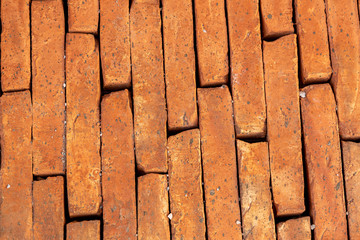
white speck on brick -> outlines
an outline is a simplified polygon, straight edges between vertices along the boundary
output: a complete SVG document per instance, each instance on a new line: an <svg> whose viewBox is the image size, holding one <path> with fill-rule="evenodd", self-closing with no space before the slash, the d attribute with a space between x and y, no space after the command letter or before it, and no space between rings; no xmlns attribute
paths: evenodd
<svg viewBox="0 0 360 240"><path fill-rule="evenodd" d="M346 215L348 215L349 214L347 210Z"/></svg>
<svg viewBox="0 0 360 240"><path fill-rule="evenodd" d="M63 87L65 88L66 87L66 83L63 83Z"/></svg>
<svg viewBox="0 0 360 240"><path fill-rule="evenodd" d="M315 224L312 224L311 226L311 230L314 230L315 228Z"/></svg>
<svg viewBox="0 0 360 240"><path fill-rule="evenodd" d="M7 189L11 188L10 187L10 184L7 184Z"/></svg>
<svg viewBox="0 0 360 240"><path fill-rule="evenodd" d="M305 98L306 97L306 93L304 91L300 91L300 96L301 98Z"/></svg>
<svg viewBox="0 0 360 240"><path fill-rule="evenodd" d="M208 33L207 32L204 28L203 31L204 33Z"/></svg>
<svg viewBox="0 0 360 240"><path fill-rule="evenodd" d="M168 216L168 217L171 221L173 217L173 214L171 212Z"/></svg>
<svg viewBox="0 0 360 240"><path fill-rule="evenodd" d="M239 225L241 224L240 220L236 220L236 224Z"/></svg>
<svg viewBox="0 0 360 240"><path fill-rule="evenodd" d="M64 55L64 59L66 59L66 55Z"/></svg>
<svg viewBox="0 0 360 240"><path fill-rule="evenodd" d="M167 187L167 191L169 191L169 187Z"/></svg>

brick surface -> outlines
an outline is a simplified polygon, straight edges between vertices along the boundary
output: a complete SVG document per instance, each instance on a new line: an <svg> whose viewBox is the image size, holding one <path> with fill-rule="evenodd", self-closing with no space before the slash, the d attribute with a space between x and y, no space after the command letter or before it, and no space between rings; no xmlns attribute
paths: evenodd
<svg viewBox="0 0 360 240"><path fill-rule="evenodd" d="M225 5L224 0L195 0L194 2L195 16L197 57L198 59L198 68L201 86L211 86L225 84L228 82L229 67L228 64L228 50L227 27L225 12Z"/></svg>
<svg viewBox="0 0 360 240"><path fill-rule="evenodd" d="M300 214L305 210L304 201L304 184L302 154L301 131L299 102L298 73L296 39L296 35L289 35L272 42L264 42L263 46L264 50L264 60L267 113L267 125L271 174L272 188L275 208L277 216Z"/></svg>
<svg viewBox="0 0 360 240"><path fill-rule="evenodd" d="M103 87L106 89L116 89L127 88L131 86L131 77L130 54L130 44L129 13L129 1L126 0L118 1L100 0L100 47L103 82Z"/></svg>
<svg viewBox="0 0 360 240"><path fill-rule="evenodd" d="M206 211L207 231L208 239L241 239L241 231L239 199L236 163L235 140L235 136L232 113L233 113L230 93L227 86L216 88L210 88L198 89L199 119L201 138L201 147L203 166L204 186L206 206Z"/></svg>
<svg viewBox="0 0 360 240"><path fill-rule="evenodd" d="M166 172L167 168L166 141L167 143L166 125L167 115L166 111L165 88L163 65L162 40L161 29L161 21L159 4L159 0L134 0L131 7L130 20L132 64L133 90L134 112L134 126L137 166L140 171L145 172Z"/></svg>
<svg viewBox="0 0 360 240"><path fill-rule="evenodd" d="M243 1L227 0L227 7L229 33L230 51L231 73L231 86L233 99L236 137L240 138L259 137L265 137L266 133L266 113L264 89L263 67L261 43L260 23L259 10L259 1L249 0Z"/></svg>
<svg viewBox="0 0 360 240"><path fill-rule="evenodd" d="M296 219L291 219L284 222L281 222L277 224L277 232L278 240L311 240L311 238L310 217L304 217Z"/></svg>
<svg viewBox="0 0 360 240"><path fill-rule="evenodd" d="M238 140L237 145L238 162L239 172L240 196L242 220L242 228L244 232L244 239L276 239L274 214L273 213L270 186L270 172L268 150L268 144L265 142L253 143L249 143Z"/></svg>
<svg viewBox="0 0 360 240"><path fill-rule="evenodd" d="M32 203L32 160L31 137L32 115L31 96L29 91L12 93L4 93L0 99L0 132L1 154L1 164L0 179L1 183L0 196L0 239L33 239L32 224L33 224Z"/></svg>
<svg viewBox="0 0 360 240"><path fill-rule="evenodd" d="M162 0L163 8L163 26L164 48L166 90L168 117L168 126L169 130L180 130L198 126L198 120L196 98L195 60L193 30L192 0L186 0L182 1L174 0Z"/></svg>
<svg viewBox="0 0 360 240"><path fill-rule="evenodd" d="M66 146L67 154L67 182L69 213L70 217L76 217L100 214L101 195L100 176L100 139L99 108L101 91L100 86L99 53L98 46L93 35L85 34L67 34L66 45L66 71L67 85L66 89L67 107L67 123L66 136L67 142Z"/></svg>
<svg viewBox="0 0 360 240"><path fill-rule="evenodd" d="M68 24L69 32L86 33L90 33L97 34L98 30L99 12L99 0L67 0L68 10Z"/></svg>
<svg viewBox="0 0 360 240"><path fill-rule="evenodd" d="M45 180L35 181L33 183L33 210L34 218L33 223L34 239L40 240L57 239L64 239L65 214L64 211L64 181L63 177L60 176L56 177L49 177Z"/></svg>
<svg viewBox="0 0 360 240"><path fill-rule="evenodd" d="M1 33L1 87L4 92L9 91L29 89L30 87L31 70L30 49L30 0L15 1L13 0L3 0L1 3L1 26L2 24Z"/></svg>
<svg viewBox="0 0 360 240"><path fill-rule="evenodd" d="M124 90L119 92L114 92L110 94L103 96L101 106L102 142L102 180L103 202L104 239L136 239L136 197L135 174L135 162L133 132L133 122L131 106L131 99L128 90Z"/></svg>
<svg viewBox="0 0 360 240"><path fill-rule="evenodd" d="M205 231L206 233L202 185L202 173L200 147L200 133L198 129L183 132L173 136L169 137L168 141L169 157L169 184L170 206L172 217L171 222L172 232L172 239L176 240L187 239L205 239Z"/></svg>
<svg viewBox="0 0 360 240"><path fill-rule="evenodd" d="M169 240L170 238L170 231L168 215L169 215L169 208L167 186L167 180L166 175L154 174L148 174L138 178L138 206L138 239L141 240L149 239L150 240L154 239Z"/></svg>
<svg viewBox="0 0 360 240"><path fill-rule="evenodd" d="M342 169L340 146L336 110L336 104L331 87L327 84L321 85L312 85L307 87L302 90L306 96L301 99L301 105L303 129L305 151L306 155L306 163L308 175L310 207L310 214L315 225L314 235L316 240L325 239L347 239L347 228Z"/></svg>
<svg viewBox="0 0 360 240"><path fill-rule="evenodd" d="M66 225L67 236L67 240L100 240L100 221L98 220L94 220L90 221L72 222Z"/></svg>
<svg viewBox="0 0 360 240"><path fill-rule="evenodd" d="M55 0L53 1L33 1L31 9L32 39L32 90L33 112L33 171L34 175L47 175L64 174L65 155L65 127L64 123L65 119L65 90L63 87L65 80L64 72L65 64L64 66L65 23L63 4L62 0Z"/></svg>

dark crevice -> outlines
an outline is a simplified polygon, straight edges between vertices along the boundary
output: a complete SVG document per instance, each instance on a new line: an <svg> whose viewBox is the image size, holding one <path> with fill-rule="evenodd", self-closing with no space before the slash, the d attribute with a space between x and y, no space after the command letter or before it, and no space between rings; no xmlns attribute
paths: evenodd
<svg viewBox="0 0 360 240"><path fill-rule="evenodd" d="M346 188L346 180L345 175L344 164L342 146L342 141L340 141L340 146L341 160L342 174L343 180L342 178L343 184L344 195L345 207L346 214L347 230L348 240L350 239L350 231L349 227L348 208L348 204Z"/></svg>

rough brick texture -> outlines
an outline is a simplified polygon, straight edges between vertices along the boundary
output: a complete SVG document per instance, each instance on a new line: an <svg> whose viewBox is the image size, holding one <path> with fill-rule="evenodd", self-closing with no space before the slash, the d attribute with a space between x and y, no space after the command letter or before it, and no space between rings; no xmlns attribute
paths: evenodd
<svg viewBox="0 0 360 240"><path fill-rule="evenodd" d="M278 240L311 240L311 238L310 217L304 217L296 219L291 219L284 222L281 222L277 224L277 232Z"/></svg>
<svg viewBox="0 0 360 240"><path fill-rule="evenodd" d="M98 30L99 12L99 0L67 0L68 10L68 24L69 32L84 33L88 33L97 34Z"/></svg>
<svg viewBox="0 0 360 240"><path fill-rule="evenodd" d="M98 220L94 220L90 221L72 222L66 225L67 236L67 240L100 240L100 221Z"/></svg>

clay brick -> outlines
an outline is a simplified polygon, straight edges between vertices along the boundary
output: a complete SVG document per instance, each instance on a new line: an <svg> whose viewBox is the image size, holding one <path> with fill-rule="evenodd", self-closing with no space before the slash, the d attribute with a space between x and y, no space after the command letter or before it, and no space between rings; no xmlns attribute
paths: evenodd
<svg viewBox="0 0 360 240"><path fill-rule="evenodd" d="M63 87L65 80L64 72L65 64L64 56L65 32L65 22L63 4L62 0L55 0L51 1L33 1L31 9L32 37L32 72L33 76L32 81L33 119L33 171L34 175L47 175L64 174L65 156L65 146L64 142L65 134L65 90Z"/></svg>
<svg viewBox="0 0 360 240"><path fill-rule="evenodd" d="M66 136L67 142L66 146L67 152L67 182L69 213L70 217L77 217L100 214L101 195L100 176L100 139L99 108L101 91L100 86L99 53L98 46L93 35L87 34L67 34L66 45L66 70L67 86L66 90L67 106L67 123Z"/></svg>
<svg viewBox="0 0 360 240"><path fill-rule="evenodd" d="M304 202L304 183L302 154L301 131L299 100L298 75L298 67L296 41L296 35L291 34L278 39L272 42L264 42L263 46L265 77L266 98L267 108L267 129L268 135L271 176L274 203L277 216L293 215L302 213L305 209Z"/></svg>
<svg viewBox="0 0 360 240"><path fill-rule="evenodd" d="M175 0L163 0L163 13L162 17L163 21L164 52L165 66L166 92L168 116L168 126L169 130L181 130L198 126L198 120L196 100L195 58L193 32L192 0L185 0L181 1Z"/></svg>
<svg viewBox="0 0 360 240"><path fill-rule="evenodd" d="M208 88L198 89L199 119L201 138L201 147L203 166L204 186L206 206L207 235L209 239L241 239L241 225L237 173L235 145L235 134L232 114L233 114L231 98L228 88L225 86L215 88Z"/></svg>
<svg viewBox="0 0 360 240"><path fill-rule="evenodd" d="M311 240L311 238L310 217L304 217L296 219L291 219L277 224L277 230L278 240Z"/></svg>
<svg viewBox="0 0 360 240"><path fill-rule="evenodd" d="M224 0L194 0L196 34L198 66L200 81L200 86L211 86L225 84L228 82L229 67L228 64L228 48L227 29L225 13L225 5Z"/></svg>
<svg viewBox="0 0 360 240"><path fill-rule="evenodd" d="M265 137L266 133L266 113L264 89L263 64L262 55L260 25L259 8L259 0L254 1L252 0L243 1L227 0L227 7L229 30L230 53L231 71L231 85L233 100L236 136L238 138L261 137Z"/></svg>
<svg viewBox="0 0 360 240"><path fill-rule="evenodd" d="M100 240L100 221L98 220L94 220L90 221L72 222L66 225L67 236L67 240Z"/></svg>
<svg viewBox="0 0 360 240"><path fill-rule="evenodd" d="M326 239L347 239L347 228L342 169L338 125L336 111L336 104L331 87L326 83L321 85L313 85L306 87L302 90L305 96L301 101L302 118L306 164L308 173L310 208L310 215L315 225L314 234L315 240Z"/></svg>
<svg viewBox="0 0 360 240"><path fill-rule="evenodd" d="M328 31L330 44L333 73L331 83L334 90L338 109L339 125L340 135L342 139L358 139L360 136L360 89L359 85L360 79L360 46L359 17L357 9L357 0L346 0L342 1L334 0L325 0Z"/></svg>
<svg viewBox="0 0 360 240"><path fill-rule="evenodd" d="M88 33L97 34L98 30L99 12L99 0L67 0L68 8L68 24L69 32Z"/></svg>
<svg viewBox="0 0 360 240"><path fill-rule="evenodd" d="M242 220L242 228L244 232L244 239L276 239L274 214L273 213L270 186L270 172L268 150L268 144L265 142L253 143L249 143L238 140L237 145L238 162L239 172L240 196Z"/></svg>
<svg viewBox="0 0 360 240"><path fill-rule="evenodd" d="M142 176L138 178L138 237L139 240L152 239L163 239L165 240L170 239L170 232L168 214L169 216L169 208L167 186L167 180L166 175L154 174L148 174Z"/></svg>
<svg viewBox="0 0 360 240"><path fill-rule="evenodd" d="M33 183L33 203L34 221L33 225L34 235L34 239L43 240L54 239L64 239L65 214L64 211L64 181L63 177L59 176L57 177L50 177L45 180L35 181Z"/></svg>
<svg viewBox="0 0 360 240"><path fill-rule="evenodd" d="M172 239L176 240L187 239L205 239L205 231L206 233L202 185L202 173L200 147L200 133L198 129L183 132L173 136L169 137L168 141L169 157L169 184L170 206L172 217L171 221L172 233Z"/></svg>
<svg viewBox="0 0 360 240"><path fill-rule="evenodd" d="M106 95L102 98L101 109L102 139L102 181L103 201L104 239L136 239L136 197L135 174L135 162L133 132L133 122L131 106L131 99L128 90L124 90Z"/></svg>
<svg viewBox="0 0 360 240"><path fill-rule="evenodd" d="M2 25L1 32L1 86L3 92L29 89L30 87L31 70L30 49L30 0L15 1L13 0L1 0L1 21Z"/></svg>
<svg viewBox="0 0 360 240"><path fill-rule="evenodd" d="M103 82L103 87L106 89L116 89L127 88L131 86L131 77L130 54L130 43L129 14L129 1L127 0L118 1L100 0L100 47Z"/></svg>
<svg viewBox="0 0 360 240"><path fill-rule="evenodd" d="M165 93L165 87L163 65L161 23L159 0L134 0L131 7L130 15L131 49L133 86L134 116L134 125L137 167L141 172L167 172L167 152L166 148L167 138L166 121L167 119Z"/></svg>
<svg viewBox="0 0 360 240"><path fill-rule="evenodd" d="M32 182L33 178L32 171L32 157L31 138L32 116L31 96L29 91L12 93L4 93L0 99L0 132L1 154L1 164L0 179L1 183L0 202L0 239L33 239L32 227L33 223L32 204Z"/></svg>

